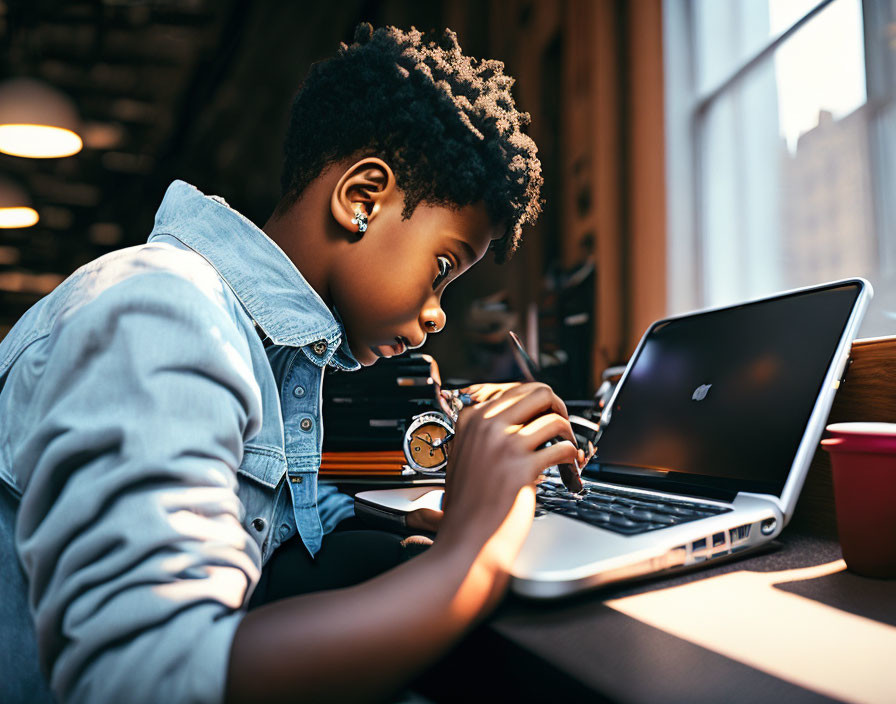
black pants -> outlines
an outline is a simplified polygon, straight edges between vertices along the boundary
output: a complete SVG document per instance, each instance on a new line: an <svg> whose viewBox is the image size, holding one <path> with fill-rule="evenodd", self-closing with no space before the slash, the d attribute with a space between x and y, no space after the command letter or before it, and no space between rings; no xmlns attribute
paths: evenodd
<svg viewBox="0 0 896 704"><path fill-rule="evenodd" d="M272 556L263 570L259 583L249 603L250 609L282 598L319 591L348 587L370 579L410 559L424 550L425 546L414 544L405 546L403 536L383 531L362 529L363 524L353 518L342 522L336 530L323 538L321 549L312 559L300 538L296 537L281 546Z"/></svg>

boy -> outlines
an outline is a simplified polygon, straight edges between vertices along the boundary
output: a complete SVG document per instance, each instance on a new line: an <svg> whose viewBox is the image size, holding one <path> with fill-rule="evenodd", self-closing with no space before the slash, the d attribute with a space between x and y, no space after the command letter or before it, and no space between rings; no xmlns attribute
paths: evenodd
<svg viewBox="0 0 896 704"><path fill-rule="evenodd" d="M446 285L492 248L501 259L518 246L520 227L538 216L541 176L534 145L519 129L527 117L516 111L500 64L463 57L452 32L429 44L419 33L360 26L354 44L313 68L294 102L286 143L282 200L262 231L222 202L178 181L166 193L147 245L110 254L82 268L27 313L0 346L0 539L4 701L271 701L383 697L443 652L496 603L533 517L535 479L545 467L577 458L572 442L538 448L558 435L573 439L562 402L545 386L531 385L479 389L475 404L461 414L448 469L447 506L435 542L424 554L360 585L276 601L246 612L262 568L278 545L295 538L310 557L318 554L325 535L352 513L350 499L316 483L321 448L320 391L326 368L348 371L420 345L446 323L438 301Z"/></svg>

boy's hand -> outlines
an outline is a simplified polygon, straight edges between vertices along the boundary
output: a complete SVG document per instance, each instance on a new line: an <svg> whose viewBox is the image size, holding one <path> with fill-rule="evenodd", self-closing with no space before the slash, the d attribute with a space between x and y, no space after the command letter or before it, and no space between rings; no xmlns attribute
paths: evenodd
<svg viewBox="0 0 896 704"><path fill-rule="evenodd" d="M476 384L467 389L475 403L463 409L459 416L446 470L446 490L443 516L437 542L456 541L482 549L491 565L506 576L530 528L534 513L534 486L539 475L550 465L577 462L577 452L565 404L547 385L539 383L515 384ZM559 436L565 439L544 449L541 445Z"/></svg>
<svg viewBox="0 0 896 704"><path fill-rule="evenodd" d="M509 382L505 383L485 383L475 384L460 390L461 393L468 393L475 404L482 403L501 394L512 389L521 386L520 382Z"/></svg>
<svg viewBox="0 0 896 704"><path fill-rule="evenodd" d="M472 385L459 390L463 393L469 394L475 405L497 398L505 393L521 386L520 382L509 382L507 383L484 383ZM442 511L430 509L418 509L407 514L407 527L411 529L432 532L437 532L443 515ZM583 449L579 449L577 453L578 466L584 466L588 457Z"/></svg>
<svg viewBox="0 0 896 704"><path fill-rule="evenodd" d="M443 515L443 511L423 508L407 513L406 524L409 529L431 532L437 532ZM482 403L520 385L519 381L507 383L480 383L459 390L463 393L469 394L474 404Z"/></svg>
<svg viewBox="0 0 896 704"><path fill-rule="evenodd" d="M434 533L438 531L444 511L427 508L421 508L408 513L406 517L406 525L410 530L423 531Z"/></svg>

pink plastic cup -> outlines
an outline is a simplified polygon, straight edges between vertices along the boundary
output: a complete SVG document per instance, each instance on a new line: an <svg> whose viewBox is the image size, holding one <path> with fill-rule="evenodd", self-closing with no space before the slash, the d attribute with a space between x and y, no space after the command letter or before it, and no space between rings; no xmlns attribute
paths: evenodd
<svg viewBox="0 0 896 704"><path fill-rule="evenodd" d="M896 578L896 423L838 423L827 426L828 437L820 443L831 454L835 503L839 537L844 559L851 571L864 576L888 578Z"/></svg>

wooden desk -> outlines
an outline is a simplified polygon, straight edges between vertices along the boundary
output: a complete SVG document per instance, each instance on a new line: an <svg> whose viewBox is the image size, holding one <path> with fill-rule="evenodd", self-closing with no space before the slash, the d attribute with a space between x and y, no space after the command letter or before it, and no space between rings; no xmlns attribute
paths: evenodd
<svg viewBox="0 0 896 704"><path fill-rule="evenodd" d="M860 702L895 702L896 694L896 580L873 580L850 574L843 569L839 547L835 541L786 532L767 552L714 567L634 585L612 587L555 603L536 603L509 596L498 611L420 680L414 688L437 702L471 700L514 701L575 701L724 703L853 701Z"/></svg>

